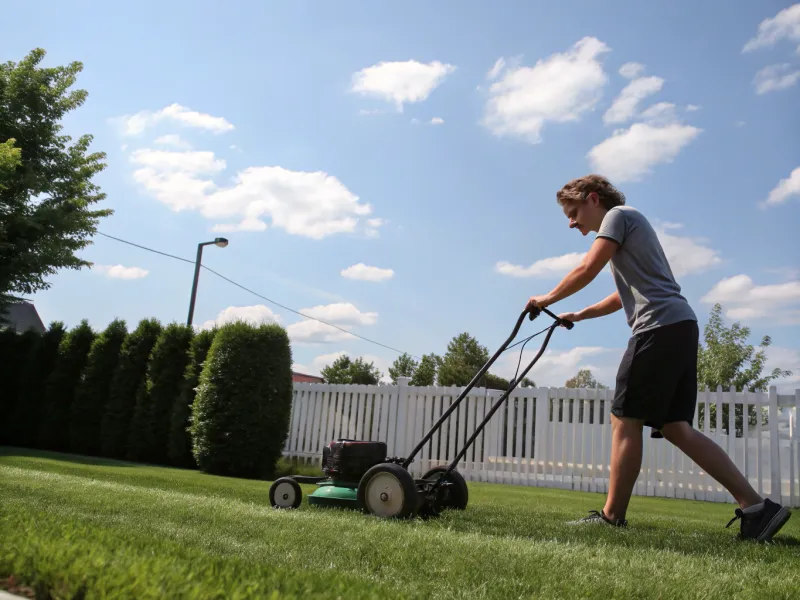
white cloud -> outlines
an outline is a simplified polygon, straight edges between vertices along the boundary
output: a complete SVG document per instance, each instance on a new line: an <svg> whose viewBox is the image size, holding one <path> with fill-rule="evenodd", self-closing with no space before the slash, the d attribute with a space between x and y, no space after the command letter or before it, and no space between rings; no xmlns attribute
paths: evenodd
<svg viewBox="0 0 800 600"><path fill-rule="evenodd" d="M267 228L264 219L269 219L271 227L282 229L288 233L316 239L339 233L356 232L360 218L372 213L371 205L364 203L335 177L321 171L291 171L278 166L250 167L237 172L230 187L218 187L210 177L226 167L225 160L215 158L213 152L177 152L143 149L134 153L131 160L142 167L134 172L134 178L151 195L175 211L186 210L198 210L204 217L217 222L214 231L259 231ZM367 235L377 234L378 220L369 219ZM224 221L229 219L239 219L233 223Z"/></svg>
<svg viewBox="0 0 800 600"><path fill-rule="evenodd" d="M207 130L216 133L223 133L234 129L233 125L224 118L191 110L176 103L174 103L154 112L145 110L132 115L126 115L111 120L121 125L122 134L133 136L142 134L145 130L164 120L171 120L186 126Z"/></svg>
<svg viewBox="0 0 800 600"><path fill-rule="evenodd" d="M767 66L763 68L755 75L753 82L757 94L762 95L770 92L781 91L789 88L796 84L800 79L800 69L795 69L787 63Z"/></svg>
<svg viewBox="0 0 800 600"><path fill-rule="evenodd" d="M792 42L796 42L800 41L800 2L778 12L774 17L765 19L759 24L756 35L748 41L743 48L742 52L749 52L756 49L774 45L778 42L784 39Z"/></svg>
<svg viewBox="0 0 800 600"><path fill-rule="evenodd" d="M373 96L394 103L398 112L402 112L404 104L425 101L434 89L441 84L445 77L455 71L455 66L437 61L424 63L414 60L403 61L383 62L363 69L354 74L352 80L352 91L368 96Z"/></svg>
<svg viewBox="0 0 800 600"><path fill-rule="evenodd" d="M644 70L644 65L639 63L633 62L629 62L622 65L619 70L620 75L627 79L633 79L639 76Z"/></svg>
<svg viewBox="0 0 800 600"><path fill-rule="evenodd" d="M622 90L605 113L603 117L604 122L608 124L615 123L623 123L633 118L636 114L640 103L647 97L658 92L662 89L664 82L663 78L653 76L634 79L626 86Z"/></svg>
<svg viewBox="0 0 800 600"><path fill-rule="evenodd" d="M168 135L163 135L157 138L154 143L159 145L170 146L180 149L191 149L191 144L187 141L182 138L177 134L166 134Z"/></svg>
<svg viewBox="0 0 800 600"><path fill-rule="evenodd" d="M287 327L287 332L290 338L293 343L320 344L333 343L358 339L346 331L332 327L324 323L312 320L307 320L292 324ZM339 326L346 330L350 328L346 326Z"/></svg>
<svg viewBox="0 0 800 600"><path fill-rule="evenodd" d="M318 305L310 308L306 308L298 311L313 318L319 319L342 326L347 325L374 325L377 321L378 313L374 312L363 312L351 303L335 303L324 305Z"/></svg>
<svg viewBox="0 0 800 600"><path fill-rule="evenodd" d="M515 265L505 261L500 261L496 263L495 270L502 274L520 278L529 277L557 277L565 275L574 268L579 265L585 253L570 253L564 255L541 259L528 266Z"/></svg>
<svg viewBox="0 0 800 600"><path fill-rule="evenodd" d="M202 329L210 329L214 327L238 321L243 321L249 324L257 326L266 323L280 323L281 318L265 305L253 305L249 306L230 306L220 311L216 319L208 320L203 323L200 327Z"/></svg>
<svg viewBox="0 0 800 600"><path fill-rule="evenodd" d="M444 119L440 117L433 117L430 122L433 125L439 125L444 123Z"/></svg>
<svg viewBox="0 0 800 600"><path fill-rule="evenodd" d="M660 102L650 106L641 113L640 117L645 121L651 124L664 124L673 123L676 121L675 104L667 102Z"/></svg>
<svg viewBox="0 0 800 600"><path fill-rule="evenodd" d="M608 138L592 148L587 155L593 170L619 182L640 180L657 165L672 163L679 152L703 131L696 127L674 123L662 126L645 123L635 123L630 128L617 130Z"/></svg>
<svg viewBox="0 0 800 600"><path fill-rule="evenodd" d="M778 205L783 203L793 196L800 196L800 166L793 170L788 178L781 179L777 185L773 188L764 202L760 203L761 208Z"/></svg>
<svg viewBox="0 0 800 600"><path fill-rule="evenodd" d="M238 223L227 223L217 224L211 227L211 231L220 233L243 232L251 231L249 232L263 231L267 229L267 224L257 218L246 217Z"/></svg>
<svg viewBox="0 0 800 600"><path fill-rule="evenodd" d="M745 273L720 280L700 301L709 304L720 303L726 311L726 317L737 320L746 320L769 319L774 323L800 323L800 279L777 284L758 285Z"/></svg>
<svg viewBox="0 0 800 600"><path fill-rule="evenodd" d="M561 387L581 369L590 369L596 380L611 388L615 386L616 374L624 349L598 347L578 346L565 351L547 349L526 376L535 381L538 386L548 386ZM510 380L517 372L518 363L520 374L539 352L539 346L535 345L538 338L530 341L522 354L521 364L519 351L508 353L498 360L490 371Z"/></svg>
<svg viewBox="0 0 800 600"><path fill-rule="evenodd" d="M287 331L293 342L302 343L329 343L355 339L357 338L348 332L355 326L366 326L376 324L379 313L373 312L363 312L350 303L335 303L326 305L319 305L309 308L305 308L298 311L312 318L289 325ZM328 324L336 325L339 329L332 327ZM321 319L324 323L313 319Z"/></svg>
<svg viewBox="0 0 800 600"><path fill-rule="evenodd" d="M700 110L701 107L697 105L690 104L686 106L686 111L689 112L693 112L699 110Z"/></svg>
<svg viewBox="0 0 800 600"><path fill-rule="evenodd" d="M487 74L487 79L491 81L497 78L497 77L502 71L506 67L505 59L502 57L497 60L493 66Z"/></svg>
<svg viewBox="0 0 800 600"><path fill-rule="evenodd" d="M108 265L94 264L91 269L109 278L116 279L123 279L127 280L144 278L148 275L149 271L139 267L128 267L121 265Z"/></svg>
<svg viewBox="0 0 800 600"><path fill-rule="evenodd" d="M677 277L704 272L722 263L719 252L703 244L703 240L696 240L689 237L675 235L666 231L670 229L680 229L682 225L671 223L664 223L654 227L658 236L673 273Z"/></svg>
<svg viewBox="0 0 800 600"><path fill-rule="evenodd" d="M359 263L342 270L341 275L346 278L351 279L378 282L384 281L393 278L394 274L394 270L387 268L381 268L373 266L369 266L363 263Z"/></svg>
<svg viewBox="0 0 800 600"><path fill-rule="evenodd" d="M387 222L383 219L379 218L372 218L367 220L367 228L364 233L369 237L375 238L379 236L378 228L385 224Z"/></svg>
<svg viewBox="0 0 800 600"><path fill-rule="evenodd" d="M496 75L500 78L491 85L482 124L497 136L516 136L530 143L540 143L542 130L547 122L562 123L578 121L585 113L594 109L608 80L598 57L610 50L608 46L594 37L584 37L565 52L553 54L537 61L533 67L504 67Z"/></svg>
<svg viewBox="0 0 800 600"><path fill-rule="evenodd" d="M188 151L180 152L144 149L140 149L133 152L130 158L131 162L154 171L201 173L217 172L226 168L226 161L222 159L216 159L214 153L209 151Z"/></svg>
<svg viewBox="0 0 800 600"><path fill-rule="evenodd" d="M771 346L766 349L766 360L762 371L762 375L770 374L775 368L792 371L791 375L773 380L769 384L777 387L779 393L787 394L792 393L800 387L800 351L796 348L790 348L775 346Z"/></svg>

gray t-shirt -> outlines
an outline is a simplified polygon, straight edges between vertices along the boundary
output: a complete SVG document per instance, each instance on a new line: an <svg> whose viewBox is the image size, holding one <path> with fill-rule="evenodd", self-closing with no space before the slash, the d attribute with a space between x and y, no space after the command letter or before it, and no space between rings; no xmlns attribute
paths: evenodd
<svg viewBox="0 0 800 600"><path fill-rule="evenodd" d="M697 320L696 315L684 297L673 275L666 256L655 231L646 218L636 209L624 205L611 208L605 216L598 232L598 237L604 237L617 241L620 245L610 262L610 266L632 334L685 320Z"/></svg>

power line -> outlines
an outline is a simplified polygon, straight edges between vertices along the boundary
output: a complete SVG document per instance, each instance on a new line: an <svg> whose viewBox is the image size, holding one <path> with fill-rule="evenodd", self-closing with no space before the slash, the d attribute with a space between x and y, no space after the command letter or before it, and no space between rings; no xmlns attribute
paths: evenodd
<svg viewBox="0 0 800 600"><path fill-rule="evenodd" d="M316 321L368 342L385 348L401 354L405 352L352 332L336 325L305 314L268 298L250 289L206 266L201 263L201 267L220 278L266 301L305 318ZM195 264L195 261L160 251L113 236L98 231L97 233L105 237L151 252L191 264ZM412 358L420 359L415 355L408 353Z"/></svg>

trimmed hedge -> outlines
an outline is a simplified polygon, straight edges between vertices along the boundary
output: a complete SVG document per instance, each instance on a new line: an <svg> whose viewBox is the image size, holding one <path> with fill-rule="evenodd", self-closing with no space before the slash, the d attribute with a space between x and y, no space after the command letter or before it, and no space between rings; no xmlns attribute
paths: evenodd
<svg viewBox="0 0 800 600"><path fill-rule="evenodd" d="M129 459L161 464L169 464L167 451L173 405L180 393L188 360L193 331L189 326L173 323L164 329L153 348L148 366L146 382L138 393L129 435L127 455Z"/></svg>
<svg viewBox="0 0 800 600"><path fill-rule="evenodd" d="M69 418L72 404L87 362L89 350L96 336L88 321L84 319L64 336L59 346L55 367L47 382L43 409L40 416L39 441L41 448L57 451L69 451Z"/></svg>
<svg viewBox="0 0 800 600"><path fill-rule="evenodd" d="M20 396L22 380L21 373L31 353L37 345L40 333L29 330L20 335L9 329L0 331L0 387L1 391L0 396L0 444L17 444L14 417L21 402Z"/></svg>
<svg viewBox="0 0 800 600"><path fill-rule="evenodd" d="M71 411L69 424L70 430L70 448L72 452L99 456L101 449L100 435L102 418L110 391L113 375L118 363L121 349L127 335L126 321L115 319L94 341L89 352L84 377L78 387Z"/></svg>
<svg viewBox="0 0 800 600"><path fill-rule="evenodd" d="M263 324L255 327L241 322L233 322L220 327L211 346L207 360L202 371L192 413L191 433L193 442L192 449L198 467L205 472L222 475L252 478L272 478L288 432L293 389L291 348L286 330L277 324Z"/></svg>
<svg viewBox="0 0 800 600"><path fill-rule="evenodd" d="M175 400L171 415L170 430L168 444L168 455L171 464L178 467L195 468L196 464L192 453L191 442L188 429L190 422L191 408L195 398L200 375L217 331L217 329L199 331L192 341L189 352L189 358L180 394Z"/></svg>
<svg viewBox="0 0 800 600"><path fill-rule="evenodd" d="M46 383L54 370L60 345L66 333L64 322L54 321L42 335L38 336L34 346L30 350L20 370L20 379L16 407L11 416L11 443L19 446L34 448L38 447L38 430L46 389Z"/></svg>
<svg viewBox="0 0 800 600"><path fill-rule="evenodd" d="M101 423L101 452L103 456L123 459L126 455L130 424L139 389L144 383L150 354L162 330L160 322L155 319L143 319L127 337L122 346L118 363L112 380L109 398Z"/></svg>

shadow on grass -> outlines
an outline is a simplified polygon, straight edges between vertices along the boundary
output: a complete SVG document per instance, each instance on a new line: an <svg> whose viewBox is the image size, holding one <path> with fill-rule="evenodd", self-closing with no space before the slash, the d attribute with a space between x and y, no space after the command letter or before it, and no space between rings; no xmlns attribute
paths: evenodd
<svg viewBox="0 0 800 600"><path fill-rule="evenodd" d="M201 472L196 468L190 468L141 462L135 462L118 459L45 450L32 448L8 446L0 446L0 456L9 456L58 461L83 465L111 467L150 467L174 469L188 471ZM288 475L297 475L316 476L322 474L320 466L312 461L311 462L281 457L276 463L274 479Z"/></svg>
<svg viewBox="0 0 800 600"><path fill-rule="evenodd" d="M0 456L26 457L31 458L69 462L88 465L99 466L122 467L153 466L164 466L162 465L147 465L123 460L62 452L21 447L5 446L0 446Z"/></svg>

